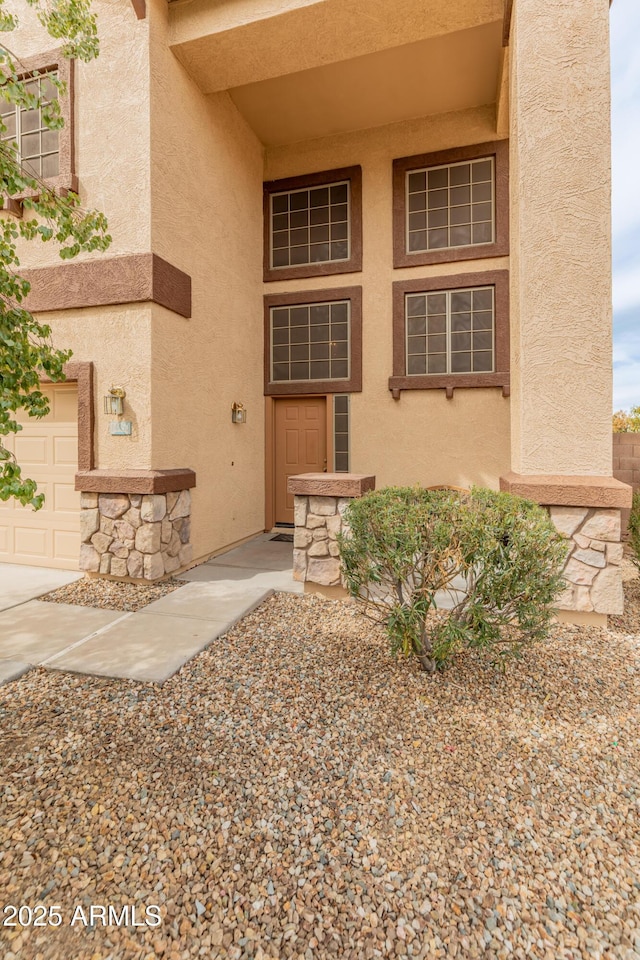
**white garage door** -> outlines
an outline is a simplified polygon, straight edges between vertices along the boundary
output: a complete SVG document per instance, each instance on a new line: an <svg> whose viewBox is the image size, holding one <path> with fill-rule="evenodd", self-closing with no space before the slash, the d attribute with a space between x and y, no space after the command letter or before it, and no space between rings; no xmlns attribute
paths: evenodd
<svg viewBox="0 0 640 960"><path fill-rule="evenodd" d="M21 411L18 418L23 427L21 433L3 438L7 447L15 451L23 476L34 479L38 485L38 492L45 493L45 503L41 510L35 512L29 507L23 507L15 501L0 502L0 561L38 565L77 571L80 542L79 526L80 494L74 490L74 476L77 470L77 384L48 385L45 392L50 399L51 410L49 415L41 420L31 419Z"/></svg>

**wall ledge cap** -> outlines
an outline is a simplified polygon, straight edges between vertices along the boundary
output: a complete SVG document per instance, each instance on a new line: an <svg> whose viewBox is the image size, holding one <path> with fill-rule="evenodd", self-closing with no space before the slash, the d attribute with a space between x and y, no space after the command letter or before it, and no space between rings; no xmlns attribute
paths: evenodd
<svg viewBox="0 0 640 960"><path fill-rule="evenodd" d="M77 472L75 478L75 490L85 492L110 493L156 494L179 491L196 487L196 474L191 468L179 468L162 470L112 470L100 469Z"/></svg>
<svg viewBox="0 0 640 960"><path fill-rule="evenodd" d="M345 498L357 498L369 491L375 489L375 476L351 473L326 473L322 472L290 476L287 483L288 492L295 495L318 496Z"/></svg>
<svg viewBox="0 0 640 960"><path fill-rule="evenodd" d="M632 487L610 476L544 475L522 475L510 472L500 478L500 489L548 506L583 506L595 508L630 508L632 500Z"/></svg>

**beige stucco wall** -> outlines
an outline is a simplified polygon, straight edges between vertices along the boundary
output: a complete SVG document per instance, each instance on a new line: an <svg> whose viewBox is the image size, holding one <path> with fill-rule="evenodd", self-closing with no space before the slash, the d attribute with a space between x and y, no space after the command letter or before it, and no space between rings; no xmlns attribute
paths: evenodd
<svg viewBox="0 0 640 960"><path fill-rule="evenodd" d="M192 276L193 309L191 319L181 318L160 307L153 307L152 458L154 468L192 467L197 473L197 487L193 493L192 541L196 558L264 529L264 405L262 375L262 147L225 92L205 98L167 47L167 0L151 0L148 15L151 33L152 250ZM249 414L245 425L231 424L231 404L243 401Z"/></svg>
<svg viewBox="0 0 640 960"><path fill-rule="evenodd" d="M148 21L137 20L130 0L93 0L92 7L97 14L100 43L100 57L87 63L75 61L75 129L76 169L82 206L103 212L107 216L112 243L106 254L79 254L79 259L148 251L150 247L150 174ZM20 27L5 37L7 44L18 57L24 58L57 48L61 44L50 37L38 21L36 13L24 0L8 0L6 6L18 15ZM61 263L54 242L19 244L18 249L23 264L28 267L45 266Z"/></svg>
<svg viewBox="0 0 640 960"><path fill-rule="evenodd" d="M43 313L38 318L51 326L54 347L73 350L73 361L92 361L94 365L95 417L94 443L95 467L102 469L150 469L152 465L151 398L150 388L151 366L152 304L142 303ZM109 434L109 423L113 418L103 413L103 398L111 386L121 387L126 391L124 419L132 420L132 437L114 437Z"/></svg>
<svg viewBox="0 0 640 960"><path fill-rule="evenodd" d="M172 49L202 88L209 93L339 61L500 20L503 14L504 0L408 0L249 0L228 0L213 3L209 0L188 0L170 4Z"/></svg>
<svg viewBox="0 0 640 960"><path fill-rule="evenodd" d="M377 485L421 483L426 485L445 483L466 486L473 482L497 488L499 475L509 469L509 403L499 388L456 390L450 401L441 390L403 391L400 401L393 400L387 384L392 371L392 284L394 280L447 275L508 267L508 257L393 270L392 247L392 160L397 157L495 140L495 108L491 106L437 117L426 118L331 138L269 149L266 159L265 180L361 163L363 179L363 269L361 273L264 284L266 293L362 284L363 288L363 392L352 394L351 410L352 471L376 474Z"/></svg>
<svg viewBox="0 0 640 960"><path fill-rule="evenodd" d="M611 290L608 0L595 0L587 4L554 0L515 0L511 40L510 137L511 166L512 470L527 474L611 475Z"/></svg>

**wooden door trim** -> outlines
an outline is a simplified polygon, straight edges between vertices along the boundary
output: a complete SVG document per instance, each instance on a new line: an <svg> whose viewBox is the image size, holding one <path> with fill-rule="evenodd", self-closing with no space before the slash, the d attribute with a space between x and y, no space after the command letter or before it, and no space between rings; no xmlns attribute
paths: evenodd
<svg viewBox="0 0 640 960"><path fill-rule="evenodd" d="M288 396L280 397L265 396L265 441L266 445L265 456L265 532L272 530L275 524L275 415L277 402L296 399L324 399L326 411L326 435L327 469L330 473L333 469L333 415L332 394L310 393L293 397Z"/></svg>

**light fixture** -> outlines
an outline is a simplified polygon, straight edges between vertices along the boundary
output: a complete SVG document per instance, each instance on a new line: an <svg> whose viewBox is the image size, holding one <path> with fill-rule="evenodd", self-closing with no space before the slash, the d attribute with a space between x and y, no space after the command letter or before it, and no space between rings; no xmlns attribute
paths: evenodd
<svg viewBox="0 0 640 960"><path fill-rule="evenodd" d="M246 423L246 410L243 403L234 402L231 409L232 415L232 423Z"/></svg>
<svg viewBox="0 0 640 960"><path fill-rule="evenodd" d="M104 397L104 412L108 415L122 415L123 411L123 400L126 395L125 389L117 388L112 386Z"/></svg>

